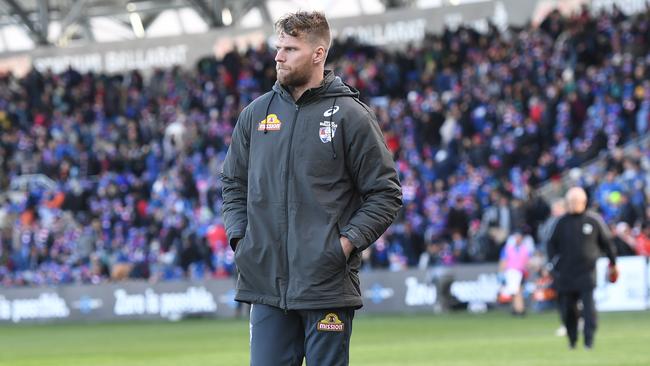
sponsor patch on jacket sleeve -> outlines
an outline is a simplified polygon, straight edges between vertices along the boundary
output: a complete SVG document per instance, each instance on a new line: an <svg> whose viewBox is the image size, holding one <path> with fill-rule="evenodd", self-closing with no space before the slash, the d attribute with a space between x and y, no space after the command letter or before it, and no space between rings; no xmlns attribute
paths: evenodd
<svg viewBox="0 0 650 366"><path fill-rule="evenodd" d="M278 118L276 114L269 114L266 118L259 122L257 130L260 131L279 131L281 128L282 121Z"/></svg>
<svg viewBox="0 0 650 366"><path fill-rule="evenodd" d="M339 320L338 316L334 313L328 313L324 318L317 323L317 331L338 332L344 332L344 323Z"/></svg>

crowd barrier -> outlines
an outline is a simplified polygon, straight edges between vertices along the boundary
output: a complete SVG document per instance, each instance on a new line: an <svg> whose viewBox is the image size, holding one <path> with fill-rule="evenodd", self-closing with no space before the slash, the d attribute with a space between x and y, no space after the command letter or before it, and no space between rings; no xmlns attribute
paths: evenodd
<svg viewBox="0 0 650 366"><path fill-rule="evenodd" d="M164 319L175 320L195 316L229 318L238 315L237 304L234 300L234 279L222 279L197 282L183 281L151 284L146 282L124 282L95 285L76 285L36 288L8 288L0 290L0 323L83 321L93 322ZM434 268L429 270L411 270L398 272L372 271L361 273L364 313L437 313L460 307L479 312L493 308L496 304L500 283L496 264L477 264ZM598 284L595 293L597 309L601 311L643 310L650 309L650 268L646 257L619 257L620 276L616 284L607 283L605 276L607 260L602 258L597 265Z"/></svg>

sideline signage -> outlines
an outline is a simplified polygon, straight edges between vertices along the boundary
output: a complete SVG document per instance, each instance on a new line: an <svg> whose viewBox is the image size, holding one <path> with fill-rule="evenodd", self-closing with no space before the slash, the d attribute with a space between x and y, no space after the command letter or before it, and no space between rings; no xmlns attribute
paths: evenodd
<svg viewBox="0 0 650 366"><path fill-rule="evenodd" d="M597 274L597 286L594 292L595 305L598 311L622 311L645 310L648 306L648 289L647 276L643 275L648 272L647 258L640 256L631 256L627 257L617 257L617 264L619 271L619 276L616 283L609 283L606 279L607 268L609 260L605 258L600 258L597 262L596 266Z"/></svg>
<svg viewBox="0 0 650 366"><path fill-rule="evenodd" d="M429 279L427 272L422 270L411 270L396 272L382 271L375 271L363 272L360 274L362 286L361 290L364 304L362 311L366 312L389 313L402 312L400 313L427 312L431 312L438 301L438 292L436 286Z"/></svg>
<svg viewBox="0 0 650 366"><path fill-rule="evenodd" d="M222 317L233 317L238 306L234 301L234 280L216 280L202 282L174 282L153 284L132 281L111 284L67 286L49 288L25 288L5 289L0 294L0 322L20 323L25 322L78 321L111 321L123 319L157 319L178 320L185 317L197 316Z"/></svg>
<svg viewBox="0 0 650 366"><path fill-rule="evenodd" d="M70 285L55 287L23 288L8 288L0 290L0 323L55 322L70 321L168 320L173 321L188 317L218 317L229 318L237 315L239 306L234 300L235 281L231 279L165 282L153 284L143 281L131 281L93 285ZM497 277L498 266L493 264L472 264L438 267L428 270L411 270L396 272L381 270L368 271L359 273L365 313L435 313L467 305L467 309L474 312L482 312L495 305L500 284ZM617 283L613 284L605 282L607 259L600 259L597 265L598 284L595 293L596 306L599 311L644 310L650 307L649 294L650 270L645 257L619 257L618 262L620 273Z"/></svg>

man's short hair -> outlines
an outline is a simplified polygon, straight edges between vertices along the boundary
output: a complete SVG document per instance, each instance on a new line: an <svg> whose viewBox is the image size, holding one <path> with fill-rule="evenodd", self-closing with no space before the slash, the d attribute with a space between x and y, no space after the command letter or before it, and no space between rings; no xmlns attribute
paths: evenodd
<svg viewBox="0 0 650 366"><path fill-rule="evenodd" d="M278 35L283 33L295 37L300 37L305 36L310 43L322 45L329 50L331 38L329 25L324 13L316 11L311 12L299 11L298 12L285 14L275 24L275 30Z"/></svg>

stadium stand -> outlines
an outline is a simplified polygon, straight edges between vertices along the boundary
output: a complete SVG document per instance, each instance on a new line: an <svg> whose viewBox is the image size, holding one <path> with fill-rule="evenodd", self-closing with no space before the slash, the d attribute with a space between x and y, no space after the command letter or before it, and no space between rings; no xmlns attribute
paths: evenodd
<svg viewBox="0 0 650 366"><path fill-rule="evenodd" d="M647 141L638 144L629 155L616 148L647 134L650 114L650 11L630 17L618 12L591 15L586 11L567 19L554 12L540 26L480 33L466 27L427 37L424 42L399 52L357 44L354 40L336 41L329 61L346 83L358 89L377 115L387 143L395 157L403 185L405 209L398 220L365 255L365 268L403 269L411 266L497 260L500 246L513 230L534 234L549 214L547 201L536 193L538 187L610 150L603 169L575 170L578 180L587 187L597 207L619 235L619 248L644 254L648 252L650 212L647 208L650 149ZM117 75L82 74L71 69L61 74L32 71L21 80L9 74L0 77L0 185L6 193L0 200L0 282L5 286L95 283L126 278L139 278L158 281L182 278L227 277L233 272L233 255L228 246L220 217L220 169L239 110L270 87L275 79L273 51L264 45L244 52L231 52L221 60L205 59L194 70L166 69L145 76L136 71ZM20 183L26 175L36 175L41 178Z"/></svg>

